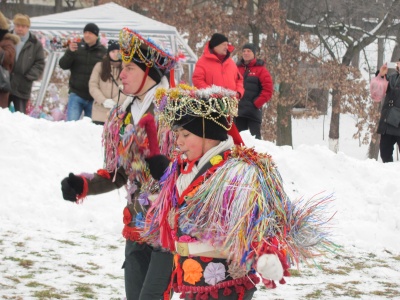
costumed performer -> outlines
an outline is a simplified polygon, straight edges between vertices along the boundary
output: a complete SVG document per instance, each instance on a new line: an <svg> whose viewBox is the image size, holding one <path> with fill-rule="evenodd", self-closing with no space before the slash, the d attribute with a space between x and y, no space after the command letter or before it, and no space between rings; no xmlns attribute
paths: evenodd
<svg viewBox="0 0 400 300"><path fill-rule="evenodd" d="M284 283L283 276L289 276L289 264L311 256L330 244L326 237L322 224L327 220L320 216L322 209L330 197L305 204L291 202L283 189L281 177L271 157L240 145L235 145L233 138L228 134L232 126L232 120L237 114L238 103L235 92L216 86L200 90L180 84L177 88L157 90L156 97L159 121L170 125L176 135L176 144L179 152L167 167L165 158L149 167L155 178L165 171L160 179L161 191L148 211L143 237L149 244L166 249L174 253L174 270L169 288L181 294L181 299L251 299L261 278L267 287L276 287L274 280Z"/></svg>
<svg viewBox="0 0 400 300"><path fill-rule="evenodd" d="M119 41L123 64L123 68L120 74L123 86L123 93L130 95L123 103L119 103L112 109L103 129L103 144L105 152L104 168L93 174L84 173L79 175L71 174L61 182L63 196L65 200L80 203L87 195L96 195L108 192L125 186L128 195L127 206L124 210L123 215L124 228L122 233L126 240L124 268L126 296L128 300L161 300L168 285L172 269L173 259L172 254L157 247L152 247L140 240L140 232L143 226L143 222L152 197L159 191L159 184L149 173L145 159L151 160L152 156L162 153L168 155L169 150L168 135L172 134L170 130L158 127L153 115L154 109L154 94L158 87L169 88L168 79L164 75L167 71L173 76L173 69L177 62L176 58L151 40L143 38L140 34L127 28L123 28L120 32ZM148 147L148 137L146 133L155 140L150 150ZM158 145L157 137L163 141L164 145Z"/></svg>

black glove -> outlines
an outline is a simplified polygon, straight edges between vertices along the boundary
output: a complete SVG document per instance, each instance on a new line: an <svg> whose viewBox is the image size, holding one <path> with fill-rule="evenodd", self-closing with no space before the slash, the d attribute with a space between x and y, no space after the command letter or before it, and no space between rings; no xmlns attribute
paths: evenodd
<svg viewBox="0 0 400 300"><path fill-rule="evenodd" d="M150 172L150 173L154 179L158 180L162 177L170 162L170 161L166 156L162 155L159 154L145 159L148 164Z"/></svg>
<svg viewBox="0 0 400 300"><path fill-rule="evenodd" d="M84 182L82 178L78 176L76 176L72 173L69 173L69 176L65 178L61 181L61 188L63 195L63 199L71 201L76 202L77 195L78 195L82 194Z"/></svg>

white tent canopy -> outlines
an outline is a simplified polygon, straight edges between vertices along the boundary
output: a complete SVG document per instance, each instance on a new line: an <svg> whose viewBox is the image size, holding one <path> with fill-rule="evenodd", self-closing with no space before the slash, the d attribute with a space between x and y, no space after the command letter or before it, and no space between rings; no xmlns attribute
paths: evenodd
<svg viewBox="0 0 400 300"><path fill-rule="evenodd" d="M189 65L189 79L191 76L197 57L178 32L176 28L171 26L136 13L115 3L111 2L106 4L77 10L31 18L31 31L48 36L68 36L74 34L83 35L83 29L87 23L96 23L100 29L100 34L105 33L108 38L117 38L120 30L124 27L127 27L138 32L146 38L150 38L157 42L165 49L171 53L183 53L187 59L183 63ZM39 93L39 101L41 102L49 80L60 55L52 55L47 63L43 78L41 89Z"/></svg>

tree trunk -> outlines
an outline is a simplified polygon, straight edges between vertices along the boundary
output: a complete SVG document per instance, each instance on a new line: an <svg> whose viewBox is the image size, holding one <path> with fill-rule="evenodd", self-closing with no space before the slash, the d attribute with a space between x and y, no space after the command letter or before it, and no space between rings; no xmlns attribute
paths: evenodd
<svg viewBox="0 0 400 300"><path fill-rule="evenodd" d="M292 137L292 128L291 111L291 107L282 105L280 101L277 106L277 124L276 145L281 146L286 145L293 146ZM288 92L287 84L281 82L280 87L280 97L286 96Z"/></svg>
<svg viewBox="0 0 400 300"><path fill-rule="evenodd" d="M62 12L62 0L55 0L55 13L59 13Z"/></svg>
<svg viewBox="0 0 400 300"><path fill-rule="evenodd" d="M331 118L329 136L329 149L336 153L338 152L339 148L339 139L340 117L340 96L336 90L333 90L332 95L332 107Z"/></svg>

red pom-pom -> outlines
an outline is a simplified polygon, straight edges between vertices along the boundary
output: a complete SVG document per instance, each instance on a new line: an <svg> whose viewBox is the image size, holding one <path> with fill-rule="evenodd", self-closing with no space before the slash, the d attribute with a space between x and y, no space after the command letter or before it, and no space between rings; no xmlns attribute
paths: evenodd
<svg viewBox="0 0 400 300"><path fill-rule="evenodd" d="M276 285L273 280L264 279L264 277L262 280L265 287L269 289L273 289L276 288Z"/></svg>
<svg viewBox="0 0 400 300"><path fill-rule="evenodd" d="M123 223L126 225L130 224L132 221L132 215L129 209L127 208L129 207L125 207L123 211Z"/></svg>
<svg viewBox="0 0 400 300"><path fill-rule="evenodd" d="M218 289L213 289L215 290L211 290L210 293L210 294L213 298L218 299Z"/></svg>
<svg viewBox="0 0 400 300"><path fill-rule="evenodd" d="M232 292L230 288L226 287L225 286L223 293L224 296L229 296Z"/></svg>
<svg viewBox="0 0 400 300"><path fill-rule="evenodd" d="M283 277L279 282L281 284L285 284L286 282Z"/></svg>

